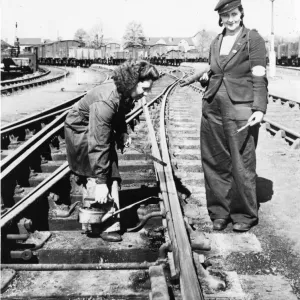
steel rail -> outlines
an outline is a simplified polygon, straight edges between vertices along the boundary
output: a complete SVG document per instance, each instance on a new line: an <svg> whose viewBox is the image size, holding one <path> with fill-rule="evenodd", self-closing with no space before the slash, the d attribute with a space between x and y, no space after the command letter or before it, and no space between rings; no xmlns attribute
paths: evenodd
<svg viewBox="0 0 300 300"><path fill-rule="evenodd" d="M34 80L31 82L24 83L18 84L11 86L5 87L1 87L0 92L1 90L1 94L3 94L6 92L12 92L18 89L25 88L32 86L34 86L44 84L62 79L63 78L69 74L69 71L68 71L63 74L58 75L51 78L44 79L38 80Z"/></svg>
<svg viewBox="0 0 300 300"><path fill-rule="evenodd" d="M44 116L44 120L45 119L52 115L52 114L65 108L69 108L71 106L76 102L86 95L86 91L84 93L73 98L63 103L50 108L42 111L42 112L29 116L14 122L8 124L2 127L0 133L1 135L5 133L5 134L10 133L10 130L13 130L20 129L22 126L34 124L36 121L40 121Z"/></svg>
<svg viewBox="0 0 300 300"><path fill-rule="evenodd" d="M38 118L34 119L22 124L17 125L9 129L9 131L20 128L20 126L31 125L37 122L41 122L43 119L56 116L58 113L62 113L56 119L42 129L36 134L31 138L24 143L15 151L10 155L9 155L2 160L0 166L2 174L0 181L5 178L8 174L26 158L36 149L30 147L34 146L34 143L39 142L38 144L40 145L42 141L44 142L43 136L64 120L68 111L70 110L70 105L69 107L62 109L59 111L53 112ZM128 122L135 118L142 113L142 107L137 107L129 119L127 114ZM73 104L77 101L81 99L85 94L77 97L67 102L70 104ZM152 100L149 104L150 105L157 101L158 98L161 97L164 91ZM5 134L8 130L4 131ZM5 169L10 166L7 170Z"/></svg>
<svg viewBox="0 0 300 300"><path fill-rule="evenodd" d="M285 126L273 121L266 117L265 117L262 123L266 125L266 130L267 130L275 134L277 133L275 132L281 131L281 137L285 139L289 144L291 144L293 149L299 149L300 147L300 133L286 127ZM281 97L276 96L272 94L269 94L269 99L270 97L273 101L273 97L288 102L293 103L296 105L298 104L300 107L300 103L296 100L292 100ZM189 86L199 93L202 92L202 93L206 90L201 88L200 88L192 84Z"/></svg>
<svg viewBox="0 0 300 300"><path fill-rule="evenodd" d="M48 191L49 187L53 186L57 182L62 178L67 175L70 171L68 164L68 162L66 162L52 173L49 177L44 180L32 191L27 195L20 201L3 213L0 220L0 228L2 228L18 215L24 211L27 207L33 203L46 192Z"/></svg>
<svg viewBox="0 0 300 300"><path fill-rule="evenodd" d="M152 263L148 262L144 262L140 263L103 263L95 264L97 263L83 264L1 264L1 269L7 268L19 271L56 271L77 270L131 270L144 269L148 269L152 266L156 266L158 264L155 262Z"/></svg>
<svg viewBox="0 0 300 300"><path fill-rule="evenodd" d="M284 66L280 65L276 65L276 68L283 69L287 70L300 71L300 68L298 67Z"/></svg>
<svg viewBox="0 0 300 300"><path fill-rule="evenodd" d="M175 184L169 155L169 151L166 139L165 118L165 109L167 98L172 89L178 84L179 80L173 85L172 85L164 96L162 101L162 105L160 115L160 143L162 154L162 158L168 165L163 169L166 177L167 188L170 201L170 205L172 217L173 220L177 220L174 223L176 238L178 244L179 250L180 278L180 282L183 299L192 300L204 299L201 287L193 260L193 255L186 229Z"/></svg>
<svg viewBox="0 0 300 300"><path fill-rule="evenodd" d="M22 129L25 130L25 126L31 127L37 124L41 123L45 120L51 118L55 118L59 114L63 114L70 109L72 105L81 99L86 93L78 96L62 104L58 105L40 113L25 119L23 119L10 125L10 127L7 126L4 130L1 131L1 140L5 134L8 135L13 134L14 131ZM32 145L38 139L46 132L52 127L53 129L53 124L52 124L55 120L47 125L31 138L25 142L12 153L3 159L0 164L1 172L19 156ZM108 77L107 75L104 83ZM57 117L60 119L60 116Z"/></svg>
<svg viewBox="0 0 300 300"><path fill-rule="evenodd" d="M51 116L51 114L64 108L69 108L76 102L86 95L87 91L61 104L59 104L48 109L44 110L41 112L25 118L19 120L6 125L1 128L0 134L7 133L10 128L15 129L19 129L23 124L27 125L35 122L35 120L39 119L39 121L41 117L45 117L45 119L50 116ZM101 84L105 83L108 79L108 74L104 74L107 76Z"/></svg>
<svg viewBox="0 0 300 300"><path fill-rule="evenodd" d="M34 76L29 78L17 79L13 79L2 81L1 82L1 86L7 86L5 85L15 84L23 82L26 82L31 80L35 80L39 78L43 77L47 75L51 72L50 70L46 69L46 71L43 69L45 72L45 73L37 75L38 76Z"/></svg>
<svg viewBox="0 0 300 300"><path fill-rule="evenodd" d="M263 124L265 124L266 130L271 132L275 134L279 132L281 137L285 139L292 147L292 149L300 149L300 133L290 129L278 123L273 121L268 118L264 118L263 120Z"/></svg>
<svg viewBox="0 0 300 300"><path fill-rule="evenodd" d="M17 166L32 153L35 149L34 144L38 142L37 146L44 142L51 137L48 137L45 141L44 135L50 131L54 134L58 131L53 132L54 127L64 120L65 117L70 108L70 106L58 112L54 112L39 118L34 119L23 124L31 124L35 122L39 121L44 118L55 115L60 112L63 114L59 115L56 119L46 126L31 138L23 144L15 151L10 155L6 157L2 160L0 165L2 174L1 180L10 174L15 168ZM128 117L128 122L135 118L142 113L142 107L138 107L134 110L134 114L129 118ZM150 105L157 101L159 97L161 97L164 91L152 100L149 104ZM72 102L77 101L85 95L81 95L71 100ZM19 128L17 125L15 128ZM9 129L13 129L13 127Z"/></svg>
<svg viewBox="0 0 300 300"><path fill-rule="evenodd" d="M36 149L46 141L52 137L58 130L62 129L63 123L68 112L69 111L64 111L61 115L46 126L31 138L23 144L15 151L10 155L5 158L1 163L1 181L13 171L16 167L22 163L24 159L31 155Z"/></svg>
<svg viewBox="0 0 300 300"><path fill-rule="evenodd" d="M179 260L178 247L175 232L175 230L171 214L170 202L169 198L166 184L166 180L163 166L155 162L154 161L154 166L159 180L161 193L163 201L166 214L166 219L170 240L174 254L174 258L175 270L176 275L179 275ZM155 131L154 130L149 112L148 107L146 103L142 103L143 110L146 120L149 132L149 134L152 146L152 154L159 159L162 160L158 145L156 139Z"/></svg>
<svg viewBox="0 0 300 300"><path fill-rule="evenodd" d="M299 109L300 107L300 100L293 100L289 99L279 96L275 95L271 93L269 93L269 100L273 101L274 103L276 100L280 100L285 102L289 102L291 104L295 105L299 105Z"/></svg>

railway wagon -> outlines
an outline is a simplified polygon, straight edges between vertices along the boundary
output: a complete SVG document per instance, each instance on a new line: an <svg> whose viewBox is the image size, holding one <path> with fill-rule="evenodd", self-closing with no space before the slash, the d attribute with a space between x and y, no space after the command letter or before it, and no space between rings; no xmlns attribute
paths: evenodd
<svg viewBox="0 0 300 300"><path fill-rule="evenodd" d="M116 52L120 52L121 50L121 45L118 43L112 42L114 43L107 43L105 46L105 57L114 57Z"/></svg>
<svg viewBox="0 0 300 300"><path fill-rule="evenodd" d="M178 50L171 50L164 55L164 56L166 60L166 64L168 65L179 66L184 60L184 55L185 55L182 51Z"/></svg>
<svg viewBox="0 0 300 300"><path fill-rule="evenodd" d="M68 63L69 56L69 52L70 48L76 47L80 47L81 45L82 44L78 41L74 40L61 40L63 41L58 41L39 45L38 50L39 60L41 64L60 65L64 65Z"/></svg>
<svg viewBox="0 0 300 300"><path fill-rule="evenodd" d="M289 42L288 49L288 64L294 66L300 66L300 36L298 42L290 43Z"/></svg>
<svg viewBox="0 0 300 300"><path fill-rule="evenodd" d="M185 54L185 60L188 62L198 62L200 59L200 52L197 50L195 49L191 49L193 50L188 50Z"/></svg>
<svg viewBox="0 0 300 300"><path fill-rule="evenodd" d="M129 52L127 51L118 51L116 52L115 53L115 59L114 57L115 64L120 64L124 63L128 58L129 60Z"/></svg>
<svg viewBox="0 0 300 300"><path fill-rule="evenodd" d="M278 45L277 52L277 63L280 65L288 65L288 44L286 43L284 44L282 44Z"/></svg>
<svg viewBox="0 0 300 300"><path fill-rule="evenodd" d="M300 38L299 36L298 41L294 42L284 43L278 45L276 53L277 63L277 64L281 65L294 66L300 67Z"/></svg>

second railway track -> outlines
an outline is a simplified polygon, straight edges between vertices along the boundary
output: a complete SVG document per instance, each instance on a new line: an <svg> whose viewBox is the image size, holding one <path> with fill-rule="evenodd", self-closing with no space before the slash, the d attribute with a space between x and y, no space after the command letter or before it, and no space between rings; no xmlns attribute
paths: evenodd
<svg viewBox="0 0 300 300"><path fill-rule="evenodd" d="M25 90L36 86L39 86L56 81L61 79L68 75L70 73L66 70L61 68L48 67L46 70L45 74L30 77L25 79L13 80L8 80L1 83L1 95L9 95L14 92L19 91Z"/></svg>

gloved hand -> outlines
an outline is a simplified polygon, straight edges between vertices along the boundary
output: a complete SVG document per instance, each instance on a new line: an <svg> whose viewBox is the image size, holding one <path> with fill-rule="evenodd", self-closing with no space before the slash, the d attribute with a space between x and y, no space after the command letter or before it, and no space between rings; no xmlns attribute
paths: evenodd
<svg viewBox="0 0 300 300"><path fill-rule="evenodd" d="M253 112L253 113L248 120L249 125L252 126L253 126L262 122L264 115L264 113L260 111L257 111Z"/></svg>
<svg viewBox="0 0 300 300"><path fill-rule="evenodd" d="M113 200L112 196L110 194L109 190L107 186L107 184L96 184L95 191L95 202L92 203L94 203L99 202L97 203L104 204L102 203L107 203L107 201L109 201Z"/></svg>
<svg viewBox="0 0 300 300"><path fill-rule="evenodd" d="M180 87L183 87L189 85L190 83L188 79L188 78L181 80L180 83Z"/></svg>

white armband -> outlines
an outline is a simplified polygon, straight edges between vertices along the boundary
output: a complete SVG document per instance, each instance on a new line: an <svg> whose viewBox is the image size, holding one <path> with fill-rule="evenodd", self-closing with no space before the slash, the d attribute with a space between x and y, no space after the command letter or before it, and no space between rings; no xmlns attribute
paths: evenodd
<svg viewBox="0 0 300 300"><path fill-rule="evenodd" d="M262 66L256 66L252 68L252 74L255 76L264 76L266 73L266 68Z"/></svg>

